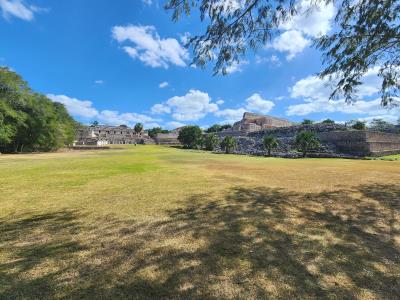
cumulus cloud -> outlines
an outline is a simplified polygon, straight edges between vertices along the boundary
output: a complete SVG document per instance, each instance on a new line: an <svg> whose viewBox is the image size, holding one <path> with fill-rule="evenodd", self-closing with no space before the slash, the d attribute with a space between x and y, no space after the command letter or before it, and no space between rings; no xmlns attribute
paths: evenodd
<svg viewBox="0 0 400 300"><path fill-rule="evenodd" d="M11 17L15 17L26 21L32 21L34 18L34 14L42 9L39 8L32 5L27 5L24 1L20 0L0 0L0 7L2 11L3 17L7 19Z"/></svg>
<svg viewBox="0 0 400 300"><path fill-rule="evenodd" d="M98 111L93 107L93 103L91 101L87 100L80 100L63 95L59 95L49 94L46 96L53 101L58 102L64 104L71 115L86 118L93 118L97 116L98 115Z"/></svg>
<svg viewBox="0 0 400 300"><path fill-rule="evenodd" d="M220 117L231 120L232 121L236 121L242 118L243 114L247 111L245 108L241 107L242 108L232 109L230 108L217 111L216 113L215 111L215 116Z"/></svg>
<svg viewBox="0 0 400 300"><path fill-rule="evenodd" d="M111 125L118 125L125 124L129 126L134 126L135 123L139 122L143 123L146 128L159 126L157 122L162 121L149 116L132 112L125 113L121 113L117 111L109 110L105 110L99 111L94 107L92 102L87 100L81 100L74 98L69 97L65 95L60 95L48 94L47 97L53 101L61 103L65 105L70 114L76 117L81 117L85 119L95 119L103 123Z"/></svg>
<svg viewBox="0 0 400 300"><path fill-rule="evenodd" d="M168 87L169 83L165 81L159 84L159 88L163 88Z"/></svg>
<svg viewBox="0 0 400 300"><path fill-rule="evenodd" d="M276 50L282 52L286 52L289 54L286 56L287 60L291 60L299 53L300 53L307 47L311 44L310 40L305 38L301 32L296 30L291 30L283 33L279 36L274 39L272 43L272 47Z"/></svg>
<svg viewBox="0 0 400 300"><path fill-rule="evenodd" d="M264 113L265 114L269 112L275 105L273 101L263 99L258 93L254 93L253 95L246 99L246 108L248 111Z"/></svg>
<svg viewBox="0 0 400 300"><path fill-rule="evenodd" d="M332 21L335 15L335 8L333 3L326 3L322 2L316 3L310 0L301 0L297 6L297 14L280 25L280 28L283 32L272 41L272 45L268 46L278 51L289 53L286 57L289 60L293 59L296 55L300 53L311 44L311 38L315 38L327 33L331 30L332 25Z"/></svg>
<svg viewBox="0 0 400 300"><path fill-rule="evenodd" d="M227 74L231 74L237 72L242 72L243 68L243 66L249 64L249 61L245 60L243 60L239 62L234 62L229 66L226 69Z"/></svg>
<svg viewBox="0 0 400 300"><path fill-rule="evenodd" d="M154 105L151 109L152 113L156 113L160 114L167 113L171 113L172 117L176 120L181 121L195 121L203 118L206 114L218 111L218 104L211 102L211 98L207 93L196 90L190 90L186 95L182 96L176 96L169 99L164 103Z"/></svg>
<svg viewBox="0 0 400 300"><path fill-rule="evenodd" d="M332 91L333 86L336 84L336 80L321 79L315 76L309 76L296 82L294 86L291 89L291 97L294 98L301 98L299 97L314 99L328 99ZM362 85L358 87L358 93L357 93L359 97L370 96L378 92L381 86L382 80L378 75L379 67L376 67L369 69L361 81Z"/></svg>
<svg viewBox="0 0 400 300"><path fill-rule="evenodd" d="M186 124L180 122L174 121L170 121L172 122L168 122L165 124L167 129L173 129L181 127L186 126Z"/></svg>
<svg viewBox="0 0 400 300"><path fill-rule="evenodd" d="M382 118L389 121L394 121L400 113L400 108L386 109L381 106L381 99L377 98L376 99L368 100L375 95L380 89L382 79L378 77L379 67L374 67L369 70L361 80L362 84L358 89L357 95L359 100L351 104L347 104L344 99L334 100L328 100L336 80L331 82L327 79L323 80L315 76L309 76L298 81L294 85L290 90L290 96L295 99L300 98L304 99L304 103L290 105L285 113L289 116L302 116L314 113L335 113L352 114L368 116L365 120L373 118Z"/></svg>
<svg viewBox="0 0 400 300"><path fill-rule="evenodd" d="M187 51L175 38L160 38L154 26L139 26L130 25L126 26L116 26L112 28L112 36L118 43L133 43L130 45L125 46L122 48L132 59L138 59L146 65L154 68L161 67L166 69L171 65L186 66L186 61L189 56Z"/></svg>
<svg viewBox="0 0 400 300"><path fill-rule="evenodd" d="M104 84L104 80L95 80L95 84L100 84L98 85Z"/></svg>

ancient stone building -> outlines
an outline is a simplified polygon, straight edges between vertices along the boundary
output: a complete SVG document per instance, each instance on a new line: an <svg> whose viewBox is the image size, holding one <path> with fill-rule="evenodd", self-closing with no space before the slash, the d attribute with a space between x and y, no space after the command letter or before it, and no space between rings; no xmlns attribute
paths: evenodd
<svg viewBox="0 0 400 300"><path fill-rule="evenodd" d="M121 144L150 144L155 142L148 136L147 131L143 131L139 133L136 133L135 130L124 125L118 126L104 126L102 125L98 126L93 126L85 127L76 131L76 145L96 145Z"/></svg>
<svg viewBox="0 0 400 300"><path fill-rule="evenodd" d="M242 119L234 124L232 128L233 131L237 131L252 132L270 128L285 127L293 125L289 120L283 119L271 116L255 114L249 112L245 112Z"/></svg>
<svg viewBox="0 0 400 300"><path fill-rule="evenodd" d="M168 133L158 133L155 137L155 142L160 145L180 145L178 138L180 130L184 127L180 127L173 130L172 130Z"/></svg>

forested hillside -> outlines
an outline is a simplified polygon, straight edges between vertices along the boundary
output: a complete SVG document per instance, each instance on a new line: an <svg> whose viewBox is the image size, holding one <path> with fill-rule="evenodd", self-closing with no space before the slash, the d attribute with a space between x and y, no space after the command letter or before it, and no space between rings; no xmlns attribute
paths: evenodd
<svg viewBox="0 0 400 300"><path fill-rule="evenodd" d="M0 67L0 152L52 151L73 142L75 129L78 124L68 113L63 104L59 103L53 102L43 95L32 91L26 82L16 73L5 67Z"/></svg>

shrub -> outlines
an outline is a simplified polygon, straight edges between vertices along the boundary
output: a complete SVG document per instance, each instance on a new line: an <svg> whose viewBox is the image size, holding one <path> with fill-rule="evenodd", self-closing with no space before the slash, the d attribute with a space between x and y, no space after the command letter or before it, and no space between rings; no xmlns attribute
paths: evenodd
<svg viewBox="0 0 400 300"><path fill-rule="evenodd" d="M351 127L354 129L359 130L364 130L366 129L366 125L365 122L360 121L356 121Z"/></svg>
<svg viewBox="0 0 400 300"><path fill-rule="evenodd" d="M325 119L327 120L323 120L322 123L325 124L335 124L335 121L330 119Z"/></svg>
<svg viewBox="0 0 400 300"><path fill-rule="evenodd" d="M220 145L223 150L225 150L225 153L230 153L236 149L237 147L237 141L234 137L230 136L226 136L222 141Z"/></svg>
<svg viewBox="0 0 400 300"><path fill-rule="evenodd" d="M302 123L304 125L311 125L315 122L309 119L304 119Z"/></svg>
<svg viewBox="0 0 400 300"><path fill-rule="evenodd" d="M182 128L180 132L179 131L178 139L179 141L185 148L194 149L201 145L202 137L202 131L199 126L187 126L183 128Z"/></svg>
<svg viewBox="0 0 400 300"><path fill-rule="evenodd" d="M211 151L213 151L216 147L218 145L219 141L218 137L214 134L206 134L203 138L203 144L206 150Z"/></svg>
<svg viewBox="0 0 400 300"><path fill-rule="evenodd" d="M134 125L134 130L137 134L138 133L142 132L143 128L143 124L141 123L136 123L135 127Z"/></svg>

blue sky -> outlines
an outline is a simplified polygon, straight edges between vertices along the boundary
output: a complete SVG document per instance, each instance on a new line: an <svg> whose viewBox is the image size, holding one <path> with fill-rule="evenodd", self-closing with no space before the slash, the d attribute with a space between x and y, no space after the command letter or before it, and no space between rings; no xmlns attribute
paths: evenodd
<svg viewBox="0 0 400 300"><path fill-rule="evenodd" d="M204 127L217 123L230 123L240 119L244 111L249 111L283 117L293 121L300 121L305 118L319 120L330 118L339 121L355 119L370 120L376 117L395 122L400 114L398 109L387 110L380 107L380 100L377 94L380 84L376 68L371 68L365 79L365 83L360 89L358 103L348 106L342 99L328 101L329 85L314 75L322 69L320 53L311 47L311 39L331 30L336 7L330 5L321 7L308 16L302 15L282 25L278 35L255 54L249 53L238 66L233 66L227 76L212 76L212 64L204 70L190 67L191 53L182 46L186 37L201 32L204 27L196 14L173 23L168 13L162 9L162 0L119 0L116 5L106 0L23 0L0 0L0 65L8 66L23 76L35 90L47 95L51 100L62 102L76 119L87 124L94 120L111 125L127 124L131 126L137 122L142 122L147 127L159 126L172 128L187 124L197 124ZM302 0L302 4L305 8L309 0Z"/></svg>

